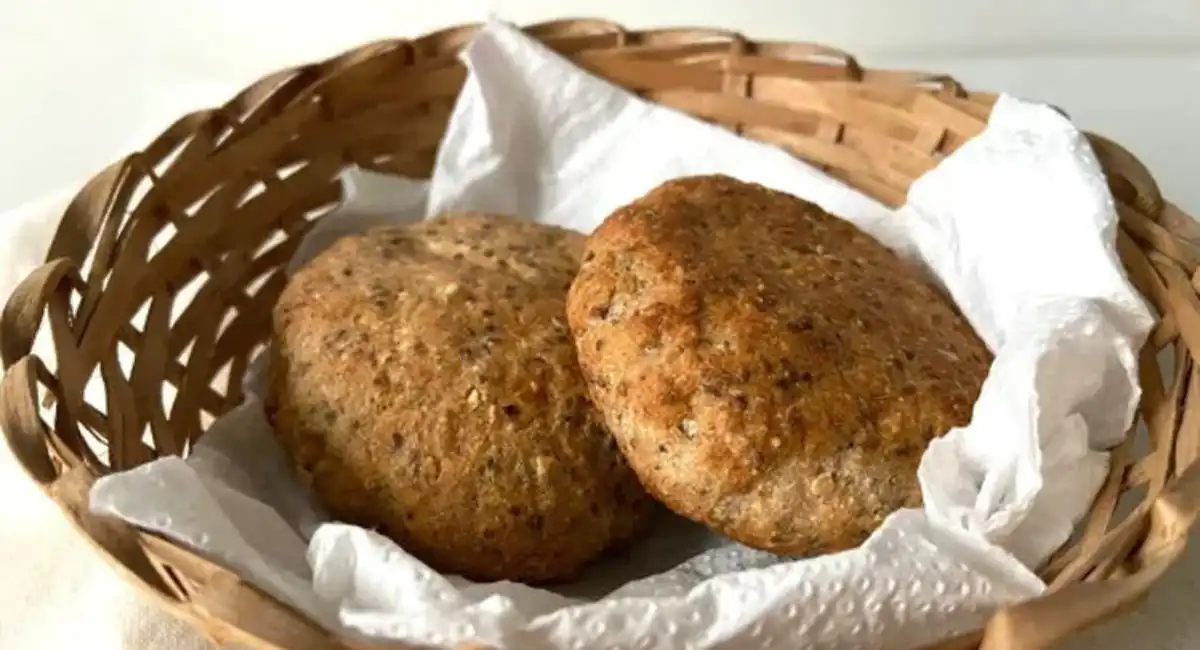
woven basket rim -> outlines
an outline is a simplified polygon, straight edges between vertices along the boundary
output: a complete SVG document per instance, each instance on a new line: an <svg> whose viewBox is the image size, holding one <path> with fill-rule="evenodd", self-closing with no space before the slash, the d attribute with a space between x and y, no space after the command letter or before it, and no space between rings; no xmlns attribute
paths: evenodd
<svg viewBox="0 0 1200 650"><path fill-rule="evenodd" d="M414 130L436 123L447 92L455 96L463 74L454 56L481 25L469 24L438 30L415 39L368 43L331 58L266 75L222 106L190 113L166 128L152 143L93 176L66 209L43 266L28 276L8 300L0 327L0 346L6 371L0 390L0 427L21 466L125 580L211 638L258 648L366 648L362 641L335 637L221 567L154 534L87 513L87 490L107 469L71 429L119 426L84 405L80 380L105 365L107 349L131 334L121 291L173 300L171 277L220 273L201 262L151 259L165 286L147 291L149 272L125 261L142 239L171 224L177 237L196 235L192 246L235 246L230 222L177 219L178 206L216 201L225 175L256 173L249 159L266 149L277 164L309 155L314 180L349 162L372 168L376 147L392 155L379 170L401 172L427 151L399 160L392 132L351 140L387 110L407 111ZM700 28L629 29L601 19L574 19L528 25L524 30L590 71L659 101L785 148L888 204L902 203L907 183L973 136L986 120L996 95L972 92L948 75L866 68L847 52L817 44L755 41L731 31ZM1105 137L1087 134L1110 182L1121 220L1119 250L1130 277L1162 315L1142 358L1143 413L1155 449L1135 459L1131 441L1113 450L1113 471L1098 496L1082 538L1050 562L1051 590L1042 598L1002 609L981 629L940 644L936 648L1041 648L1116 614L1138 601L1181 555L1200 502L1200 367L1193 362L1200 347L1200 299L1193 279L1200 264L1200 225L1162 197L1150 173L1136 157ZM150 422L157 452L114 436L108 443L113 462L137 465L156 453L182 452L187 442L158 437L158 422ZM346 148L329 161L287 141L288 129L308 131ZM224 395L196 389L194 410L225 408L241 394L231 383ZM1147 495L1131 515L1117 523L1112 511L1123 491L1146 485ZM53 373L34 351L34 339L47 323L59 366ZM163 353L147 333L161 313L151 306L145 333L134 329L134 348L142 355ZM1160 379L1156 354L1166 348L1176 352L1173 382ZM287 198L299 183L272 176L265 190ZM48 390L60 419L48 425L37 412ZM338 198L322 185L303 204L324 205ZM131 412L150 420L129 383ZM172 381L168 363L152 387ZM138 197L135 188L145 181L151 189ZM214 351L226 339L212 332Z"/></svg>

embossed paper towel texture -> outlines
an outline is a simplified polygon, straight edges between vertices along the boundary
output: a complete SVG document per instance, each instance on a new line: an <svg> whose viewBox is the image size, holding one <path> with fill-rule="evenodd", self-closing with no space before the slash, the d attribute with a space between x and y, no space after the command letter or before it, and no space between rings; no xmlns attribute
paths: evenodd
<svg viewBox="0 0 1200 650"><path fill-rule="evenodd" d="M766 647L853 647L906 648L977 626L997 605L1036 596L1045 586L1027 569L1064 541L1106 473L1107 456L1101 449L1119 439L1131 418L1138 394L1133 355L1151 326L1150 314L1122 275L1114 250L1115 213L1098 167L1080 134L1052 110L1002 96L986 130L913 186L908 205L894 212L785 154L644 101L584 73L507 25L492 22L463 53L470 70L428 183L348 172L345 209L322 222L293 263L314 254L335 235L388 219L417 219L450 209L501 210L590 232L610 211L664 180L685 174L724 173L800 195L857 224L902 254L921 260L939 277L997 355L971 423L929 447L919 470L926 508L897 512L860 548L836 555L786 562L681 524L650 541L621 567L604 566L596 581L560 594L510 583L478 584L435 574L378 534L326 520L296 484L272 439L255 397L224 418L189 461L168 458L97 484L92 506L159 531L206 551L330 627L424 644L448 645L470 640L508 648L713 648L732 643ZM651 566L678 555L683 562L654 570ZM630 578L615 586L605 580L623 571Z"/></svg>

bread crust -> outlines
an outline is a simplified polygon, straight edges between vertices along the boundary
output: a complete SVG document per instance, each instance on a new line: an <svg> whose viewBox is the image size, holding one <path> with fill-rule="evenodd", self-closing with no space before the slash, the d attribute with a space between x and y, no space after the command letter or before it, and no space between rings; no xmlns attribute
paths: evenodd
<svg viewBox="0 0 1200 650"><path fill-rule="evenodd" d="M268 409L279 439L322 501L338 519L377 529L433 568L479 580L511 580L539 583L570 579L586 562L634 533L651 504L589 402L565 319L565 295L577 269L585 237L564 229L495 215L463 214L412 225L379 228L340 240L293 276L273 310L273 339Z"/></svg>
<svg viewBox="0 0 1200 650"><path fill-rule="evenodd" d="M612 214L589 239L584 262L568 296L568 318L592 398L644 486L669 508L749 546L791 556L813 555L857 546L893 511L921 504L916 469L930 440L967 421L991 361L987 349L948 301L914 269L856 227L796 197L721 175L672 180Z"/></svg>

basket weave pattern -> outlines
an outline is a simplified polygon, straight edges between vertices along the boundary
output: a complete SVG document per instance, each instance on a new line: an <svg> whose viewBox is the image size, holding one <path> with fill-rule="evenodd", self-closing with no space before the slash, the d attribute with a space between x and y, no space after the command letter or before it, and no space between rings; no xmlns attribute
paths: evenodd
<svg viewBox="0 0 1200 650"><path fill-rule="evenodd" d="M44 265L23 282L4 308L0 341L6 373L0 388L0 426L23 467L126 579L218 641L262 649L365 648L364 642L336 638L225 570L162 538L87 512L87 491L96 478L168 454L184 454L210 421L243 399L240 377L266 340L270 310L285 281L284 268L309 226L340 199L336 175L347 164L414 177L428 177L439 140L466 73L454 56L476 29L466 25L410 41L372 43L332 59L269 75L221 107L185 115L145 148L114 164L89 181L66 210ZM998 612L985 627L937 648L1043 648L1136 602L1180 555L1200 502L1200 370L1193 360L1200 349L1200 226L1161 197L1151 176L1129 152L1098 136L1089 136L1109 180L1120 213L1119 253L1132 280L1161 316L1141 359L1143 433L1113 450L1111 472L1077 536L1038 571L1052 588L1045 597ZM789 151L887 204L900 205L912 181L983 128L995 96L969 92L948 76L862 68L849 54L818 45L756 42L722 31L679 29L633 32L607 22L583 20L532 25L530 33L591 72L648 98ZM85 394L85 386L96 376L104 382L99 395Z"/></svg>

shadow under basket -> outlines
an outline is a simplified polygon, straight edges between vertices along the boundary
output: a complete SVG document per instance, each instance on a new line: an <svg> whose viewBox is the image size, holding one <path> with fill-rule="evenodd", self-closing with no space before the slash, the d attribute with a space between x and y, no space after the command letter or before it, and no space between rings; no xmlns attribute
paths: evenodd
<svg viewBox="0 0 1200 650"><path fill-rule="evenodd" d="M311 224L341 199L337 175L346 165L425 178L466 72L455 57L476 29L465 25L409 41L372 43L329 60L270 74L223 106L183 116L144 149L110 166L88 182L65 211L44 265L24 280L4 309L0 341L6 373L0 386L0 427L25 470L124 578L215 641L259 649L368 648L372 645L333 636L229 572L156 535L88 514L87 492L97 477L169 454L184 454L214 418L242 401L241 376L268 336L270 310L285 282L284 267ZM1141 356L1139 432L1113 451L1111 472L1077 533L1038 573L1052 586L1045 596L996 613L984 628L933 647L1040 649L1135 605L1180 556L1200 504L1200 369L1200 303L1193 277L1200 262L1200 226L1162 198L1150 174L1130 153L1102 137L1088 134L1120 210L1119 253L1131 279L1157 310L1158 322ZM751 41L735 33L695 29L629 31L607 21L573 20L531 26L526 31L586 69L645 97L785 149L891 206L902 203L910 183L984 128L995 95L967 91L950 77L919 72L866 69L848 54L818 45Z"/></svg>

